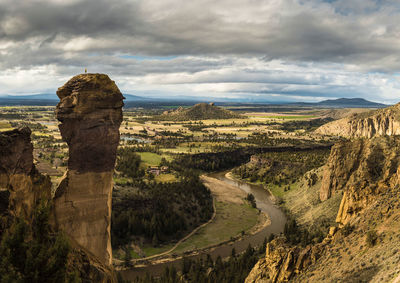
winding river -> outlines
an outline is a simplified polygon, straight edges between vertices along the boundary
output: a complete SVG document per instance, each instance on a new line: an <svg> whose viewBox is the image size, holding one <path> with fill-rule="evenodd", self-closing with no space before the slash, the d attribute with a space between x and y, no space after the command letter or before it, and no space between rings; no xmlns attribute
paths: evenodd
<svg viewBox="0 0 400 283"><path fill-rule="evenodd" d="M272 202L270 193L264 189L262 185L255 185L240 181L231 179L226 177L227 170L223 172L209 174L208 176L238 187L247 193L250 193L254 195L256 201L257 207L268 215L271 221L271 224L264 228L256 234L249 236L235 242L222 245L209 250L205 253L201 253L193 255L188 255L187 258L196 259L207 256L205 255L209 253L214 260L219 256L223 258L231 255L232 248L235 248L237 253L242 253L250 243L253 247L261 245L266 237L273 233L273 234L277 235L283 232L284 226L286 222L285 214ZM120 271L121 274L125 280L132 280L148 273L154 276L160 276L166 266L172 267L173 265L178 271L181 267L182 263L182 258L178 258L174 261L162 262L142 267L135 267L131 269Z"/></svg>

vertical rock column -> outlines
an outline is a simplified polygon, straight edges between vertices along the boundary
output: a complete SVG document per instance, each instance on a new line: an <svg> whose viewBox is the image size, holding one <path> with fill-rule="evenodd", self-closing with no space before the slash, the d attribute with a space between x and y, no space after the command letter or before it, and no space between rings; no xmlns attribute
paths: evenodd
<svg viewBox="0 0 400 283"><path fill-rule="evenodd" d="M63 140L67 142L69 149L68 169L55 193L54 202L54 219L55 225L66 233L69 237L106 264L111 264L112 254L110 233L111 215L112 191L113 186L112 179L115 164L117 147L119 142L119 128L122 121L122 107L124 98L115 83L106 74L81 74L72 78L63 86L58 89L57 94L60 99L56 109L56 117L61 123L59 127Z"/></svg>

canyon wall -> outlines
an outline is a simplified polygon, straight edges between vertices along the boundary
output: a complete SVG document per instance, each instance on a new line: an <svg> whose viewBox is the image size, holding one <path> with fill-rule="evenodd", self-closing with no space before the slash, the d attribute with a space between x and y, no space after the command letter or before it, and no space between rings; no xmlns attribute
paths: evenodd
<svg viewBox="0 0 400 283"><path fill-rule="evenodd" d="M30 129L26 127L25 128L17 129L10 131L0 133L0 190L4 198L2 198L4 211L15 216L22 216L26 219L30 219L37 203L40 199L49 200L51 195L51 185L50 178L39 173L33 163L33 148L30 137L31 133Z"/></svg>
<svg viewBox="0 0 400 283"><path fill-rule="evenodd" d="M320 191L320 198L323 202L333 194L339 191L343 191L343 196L336 221L342 225L348 223L351 218L356 215L376 199L376 196L384 192L390 187L394 187L400 184L400 137L396 136L387 136L383 137L377 137L370 139L361 139L338 143L332 148L330 156L325 169L322 184Z"/></svg>
<svg viewBox="0 0 400 283"><path fill-rule="evenodd" d="M342 200L336 216L337 227L331 227L327 236L322 242L304 247L289 244L285 238L278 238L267 244L266 256L257 263L246 279L246 283L255 282L259 283L264 282L355 282L362 277L364 282L390 282L398 268L399 257L396 251L400 241L399 225L400 206L399 202L400 178L400 136L383 136L369 139L360 139L340 142L333 147L328 161L326 165L320 194L320 199L325 200L334 194L343 193ZM368 241L368 234L376 235L375 245Z"/></svg>
<svg viewBox="0 0 400 283"><path fill-rule="evenodd" d="M245 282L285 282L291 280L298 282L328 282L331 277L356 279L363 275L369 280L375 276L374 282L383 282L380 277L391 276L389 270L388 261L381 259L382 265L387 268L378 269L376 264L380 254L392 259L397 254L392 252L394 246L398 246L400 235L398 231L398 211L400 207L398 203L398 192L400 188L400 104L391 107L357 115L329 123L316 130L323 134L341 135L353 139L349 141L341 141L333 146L327 162L323 169L322 184L319 193L320 200L325 201L335 194L343 194L340 206L336 217L337 227L331 227L329 233L322 243L304 247L290 245L284 238L278 238L267 245L266 256L257 263L247 278ZM368 241L366 235L372 232L377 235L378 240L384 244L374 246ZM356 270L357 264L363 266L367 265L367 259L370 265L364 269ZM342 282L354 282L346 279ZM366 245L361 244L366 241ZM349 254L354 251L354 255Z"/></svg>
<svg viewBox="0 0 400 283"><path fill-rule="evenodd" d="M356 114L350 116L339 120L333 121L322 126L317 129L316 133L327 135L336 135L351 138L364 137L371 138L375 136L396 135L400 135L400 103L396 104L396 105L386 108L368 112Z"/></svg>
<svg viewBox="0 0 400 283"><path fill-rule="evenodd" d="M106 74L81 74L72 78L63 86L58 89L57 94L60 99L56 109L56 117L61 123L59 127L62 137L67 143L69 147L69 157L67 171L55 192L54 201L54 222L57 228L62 230L75 242L95 256L104 264L111 264L112 256L110 236L112 192L113 184L112 180L116 156L117 147L119 142L119 129L122 119L123 96L114 82Z"/></svg>
<svg viewBox="0 0 400 283"><path fill-rule="evenodd" d="M297 274L316 262L320 255L323 245L323 244L312 246L310 245L304 248L296 246L290 246L282 236L273 240L269 243L267 243L266 250L266 254L264 258L258 261L244 282L246 283L288 282L295 274Z"/></svg>

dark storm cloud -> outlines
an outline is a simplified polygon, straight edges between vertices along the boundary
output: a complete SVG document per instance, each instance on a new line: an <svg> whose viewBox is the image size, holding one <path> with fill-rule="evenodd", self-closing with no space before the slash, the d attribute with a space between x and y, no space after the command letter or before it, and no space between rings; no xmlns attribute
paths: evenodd
<svg viewBox="0 0 400 283"><path fill-rule="evenodd" d="M346 4L342 1L327 3L315 1L305 1L301 3L293 0L271 1L256 0L238 1L124 1L88 0L90 1L0 1L0 31L2 42L17 42L22 45L28 45L27 54L40 56L41 52L48 54L49 50L44 46L59 52L61 57L66 50L62 46L82 37L88 40L87 46L79 46L73 51L85 56L87 52L124 53L156 55L206 55L225 54L266 56L271 59L341 62L360 64L366 67L368 62L400 52L398 33L400 31L398 23L399 15L390 10L394 4L366 0L349 2L357 2L359 6ZM32 48L33 41L40 45L38 49ZM390 71L395 66L387 66ZM48 62L54 57L48 56ZM342 11L349 11L347 15Z"/></svg>
<svg viewBox="0 0 400 283"><path fill-rule="evenodd" d="M124 1L117 2L113 1L96 0L86 1L74 1L70 3L61 1L57 2L48 1L25 1L18 0L14 1L4 1L0 5L2 13L0 15L0 22L12 25L14 20L15 28L8 28L3 24L2 33L7 39L23 41L30 37L42 35L47 36L59 33L69 35L106 35L113 32L122 33L129 31L130 33L134 32L135 21L140 16L136 13L135 4Z"/></svg>
<svg viewBox="0 0 400 283"><path fill-rule="evenodd" d="M274 94L310 97L339 96L353 93L371 97L377 95L384 99L392 99L399 85L395 75L400 69L400 9L397 0L380 1L376 0L273 0L121 0L117 1L93 0L0 0L0 83L4 83L0 93L14 90L11 84L14 72L16 84L31 76L51 76L58 79L80 72L86 67L91 71L108 73L121 79L126 88L142 88L146 92L151 84L158 91L172 92L180 87L191 84L185 91L193 91L220 93ZM370 70L379 73L368 79Z"/></svg>

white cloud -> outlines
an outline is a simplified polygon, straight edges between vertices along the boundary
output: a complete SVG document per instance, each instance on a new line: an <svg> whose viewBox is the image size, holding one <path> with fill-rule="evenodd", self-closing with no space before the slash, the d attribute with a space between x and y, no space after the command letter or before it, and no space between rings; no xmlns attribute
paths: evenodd
<svg viewBox="0 0 400 283"><path fill-rule="evenodd" d="M209 94L223 96L248 95L310 99L327 97L358 96L376 100L394 101L398 99L399 82L396 76L400 69L400 9L397 1L351 0L322 1L318 0L222 0L218 1L206 0L185 1L181 0L121 0L112 2L105 0L42 0L26 1L0 0L0 93L36 92L55 89L68 77L87 68L91 71L108 73L119 81L122 88L128 92L141 91L170 94L203 95ZM163 60L160 56L171 56Z"/></svg>

